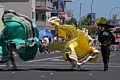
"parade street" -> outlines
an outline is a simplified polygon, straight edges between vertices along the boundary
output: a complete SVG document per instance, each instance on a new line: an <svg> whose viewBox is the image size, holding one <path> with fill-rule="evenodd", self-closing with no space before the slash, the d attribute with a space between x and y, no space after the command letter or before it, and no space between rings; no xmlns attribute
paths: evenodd
<svg viewBox="0 0 120 80"><path fill-rule="evenodd" d="M62 56L60 52L51 53L47 54L37 54L36 58L34 60L28 61L23 61L19 59L18 54L15 58L17 66L18 69L14 71L5 71L1 70L5 67L5 64L1 64L0 67L0 80L119 80L120 76L120 51L112 51L111 54L110 58L109 69L108 71L104 71L101 55L100 54L97 62L93 64L91 63L87 63L81 66L81 67L80 71L77 67L72 70L71 69L70 70L71 66L69 62L65 62L62 58Z"/></svg>

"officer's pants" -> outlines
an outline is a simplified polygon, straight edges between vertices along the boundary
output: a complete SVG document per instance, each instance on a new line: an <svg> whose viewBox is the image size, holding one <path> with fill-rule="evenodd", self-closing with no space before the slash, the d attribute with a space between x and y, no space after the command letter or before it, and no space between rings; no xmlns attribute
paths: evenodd
<svg viewBox="0 0 120 80"><path fill-rule="evenodd" d="M108 66L110 53L110 47L108 46L101 46L101 50L102 54L103 62L105 66Z"/></svg>

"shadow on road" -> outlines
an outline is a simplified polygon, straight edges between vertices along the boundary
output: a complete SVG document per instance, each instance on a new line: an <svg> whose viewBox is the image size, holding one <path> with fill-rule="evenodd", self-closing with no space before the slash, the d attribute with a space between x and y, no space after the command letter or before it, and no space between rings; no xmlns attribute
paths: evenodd
<svg viewBox="0 0 120 80"><path fill-rule="evenodd" d="M6 70L9 71L28 71L32 70L41 71L52 71L63 72L67 72L76 71L74 72L79 71L83 72L96 71L104 71L102 70L92 70L88 69L90 70L86 69L79 69L81 70L77 69L63 69L51 68L31 68L29 69L22 69L10 70ZM1 69L0 69L0 71L5 71Z"/></svg>
<svg viewBox="0 0 120 80"><path fill-rule="evenodd" d="M63 69L51 68L32 68L28 70L32 70L43 71L56 71L61 72L66 71L70 72L68 71L80 71L84 72L93 71L104 71L102 70L94 70L82 69L78 70L80 69Z"/></svg>
<svg viewBox="0 0 120 80"><path fill-rule="evenodd" d="M29 69L17 69L15 70L5 70L8 71L29 71ZM0 69L0 71L5 71L2 69Z"/></svg>

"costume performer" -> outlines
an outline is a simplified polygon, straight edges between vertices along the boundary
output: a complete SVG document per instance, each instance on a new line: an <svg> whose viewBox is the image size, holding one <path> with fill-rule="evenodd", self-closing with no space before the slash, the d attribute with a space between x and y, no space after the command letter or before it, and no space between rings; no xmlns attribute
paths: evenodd
<svg viewBox="0 0 120 80"><path fill-rule="evenodd" d="M6 62L6 66L5 70L10 70L10 65L8 64L10 64L9 60L11 57L12 53L15 53L16 52L22 60L26 61L29 60L34 59L35 56L37 52L39 43L39 34L36 24L31 21L27 16L20 14L12 10L5 10L3 15L2 18L3 24L4 22L5 27L2 31L0 37L0 62L2 63ZM13 67L15 64L16 63L13 63Z"/></svg>
<svg viewBox="0 0 120 80"><path fill-rule="evenodd" d="M101 49L102 55L104 66L104 71L108 70L108 66L110 53L110 48L111 44L115 42L115 38L112 32L110 32L109 28L113 28L114 26L106 24L99 24L99 26L103 27L104 30L101 31L98 36L98 39L101 44Z"/></svg>
<svg viewBox="0 0 120 80"><path fill-rule="evenodd" d="M58 32L58 36L61 37L63 37L67 40L63 42L57 42L49 45L48 48L53 51L56 50L61 51L63 54L63 58L65 61L69 61L72 65L72 69L76 66L75 63L79 66L80 66L85 63L89 61L90 62L95 62L97 59L97 57L99 53L99 51L97 50L92 46L93 40L88 34L86 31L88 31L84 28L83 30L77 29L70 25L60 25L60 19L56 17L51 17L48 21L50 24L56 28L57 28Z"/></svg>

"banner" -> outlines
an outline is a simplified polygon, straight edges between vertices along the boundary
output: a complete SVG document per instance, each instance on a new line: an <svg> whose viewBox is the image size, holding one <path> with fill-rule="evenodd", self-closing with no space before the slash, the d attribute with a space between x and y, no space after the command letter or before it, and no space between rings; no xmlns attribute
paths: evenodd
<svg viewBox="0 0 120 80"><path fill-rule="evenodd" d="M95 13L92 13L92 23L93 21L94 23L96 18Z"/></svg>
<svg viewBox="0 0 120 80"><path fill-rule="evenodd" d="M88 23L91 23L91 13L88 13L87 16Z"/></svg>
<svg viewBox="0 0 120 80"><path fill-rule="evenodd" d="M117 23L117 21L113 19L110 19L109 22L110 25L116 25Z"/></svg>
<svg viewBox="0 0 120 80"><path fill-rule="evenodd" d="M59 10L57 11L61 12L64 12L64 0L59 0Z"/></svg>
<svg viewBox="0 0 120 80"><path fill-rule="evenodd" d="M88 16L87 16L89 24L91 22L95 22L96 16L95 15L97 14L94 13L90 14L92 13L88 13Z"/></svg>

